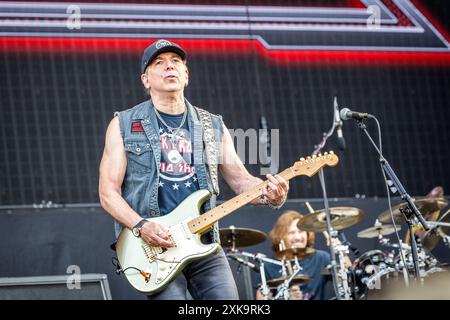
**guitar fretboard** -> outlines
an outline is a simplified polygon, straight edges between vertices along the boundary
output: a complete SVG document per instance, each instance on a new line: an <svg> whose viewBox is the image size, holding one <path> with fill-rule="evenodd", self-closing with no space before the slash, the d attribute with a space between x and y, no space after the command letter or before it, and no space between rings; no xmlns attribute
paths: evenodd
<svg viewBox="0 0 450 320"><path fill-rule="evenodd" d="M238 195L218 206L194 219L187 224L192 233L199 233L207 229L219 220L238 209L249 203L263 194L263 190L268 185L268 180L262 182L254 187ZM298 175L293 167L291 167L277 174L287 180L289 180Z"/></svg>

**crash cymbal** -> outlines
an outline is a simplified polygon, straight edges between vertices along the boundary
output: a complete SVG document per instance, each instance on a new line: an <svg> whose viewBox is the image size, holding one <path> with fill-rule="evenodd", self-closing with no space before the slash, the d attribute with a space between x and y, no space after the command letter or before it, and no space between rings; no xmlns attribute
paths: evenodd
<svg viewBox="0 0 450 320"><path fill-rule="evenodd" d="M370 228L368 228L357 233L358 238L373 238L377 237L381 235L389 235L395 232L395 229L393 225L382 225L380 222L379 224L375 224L375 226ZM397 226L397 230L401 230L400 226Z"/></svg>
<svg viewBox="0 0 450 320"><path fill-rule="evenodd" d="M426 232L424 237L422 240L423 247L427 249L428 251L432 251L439 243L445 236L450 234L450 227L446 226L437 226ZM446 223L450 222L450 212L446 212L438 221L439 222L444 222Z"/></svg>
<svg viewBox="0 0 450 320"><path fill-rule="evenodd" d="M255 245L264 241L267 239L267 235L263 232L259 230L247 228L237 228L233 226L228 227L230 228L223 228L219 229L220 235L220 239L222 246L227 247L243 247Z"/></svg>
<svg viewBox="0 0 450 320"><path fill-rule="evenodd" d="M363 211L357 208L351 207L335 207L330 209L330 215L332 227L336 230L340 230L346 228L355 224L361 220L364 216ZM324 210L319 210L309 214L300 219L297 225L299 229L306 231L315 232L322 232L327 230L327 225L326 218Z"/></svg>
<svg viewBox="0 0 450 320"><path fill-rule="evenodd" d="M417 208L421 213L426 221L431 219L427 219L427 216L432 214L435 212L444 208L448 205L448 201L444 198L436 198L432 199L425 198L414 201ZM405 221L404 216L400 209L406 208L408 206L405 202L399 204L392 208L395 223L402 223ZM379 220L384 223L390 223L392 222L390 214L390 210L388 209L380 214L378 217Z"/></svg>
<svg viewBox="0 0 450 320"><path fill-rule="evenodd" d="M297 258L298 259L302 259L307 256L313 255L317 252L316 251L315 249L310 247L302 248L297 248L293 247L295 248L289 248L281 251L275 252L275 257L279 260L285 259L286 260L291 260L295 259L296 256Z"/></svg>
<svg viewBox="0 0 450 320"><path fill-rule="evenodd" d="M301 274L294 276L292 280L289 282L289 286L296 285L301 285L306 283L311 280L310 276L302 274ZM279 277L281 278L277 278L267 281L267 284L269 288L276 288L280 285L284 283L285 280L289 279L289 277Z"/></svg>

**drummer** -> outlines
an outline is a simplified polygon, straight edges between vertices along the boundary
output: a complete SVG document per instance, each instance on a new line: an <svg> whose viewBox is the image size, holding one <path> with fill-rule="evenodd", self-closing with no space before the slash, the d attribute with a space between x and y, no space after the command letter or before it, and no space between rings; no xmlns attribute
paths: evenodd
<svg viewBox="0 0 450 320"><path fill-rule="evenodd" d="M307 255L298 261L302 269L299 274L310 276L311 279L300 287L294 286L290 287L290 299L315 300L325 300L325 289L331 279L330 275L321 274L321 271L331 263L330 254L322 250L315 250L315 254ZM303 216L297 211L290 210L283 213L277 220L269 235L272 242L272 249L275 254L280 250L280 242L286 248L313 248L316 235L312 232L301 231L297 226L298 222ZM266 280L282 277L282 267L271 263L265 263L265 272ZM256 295L256 299L260 300L264 298L260 288L257 288ZM262 279L258 273L254 283L260 284ZM290 264L293 265L292 259Z"/></svg>

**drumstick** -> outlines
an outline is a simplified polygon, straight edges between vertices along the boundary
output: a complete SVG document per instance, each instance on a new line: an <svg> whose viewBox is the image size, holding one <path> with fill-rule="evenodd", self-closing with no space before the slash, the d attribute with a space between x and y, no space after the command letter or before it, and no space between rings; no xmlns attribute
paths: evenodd
<svg viewBox="0 0 450 320"><path fill-rule="evenodd" d="M323 231L322 233L326 240L327 244L331 243L330 242L330 238L329 235L327 231ZM314 213L314 210L308 201L306 201L305 204L307 207L310 213Z"/></svg>

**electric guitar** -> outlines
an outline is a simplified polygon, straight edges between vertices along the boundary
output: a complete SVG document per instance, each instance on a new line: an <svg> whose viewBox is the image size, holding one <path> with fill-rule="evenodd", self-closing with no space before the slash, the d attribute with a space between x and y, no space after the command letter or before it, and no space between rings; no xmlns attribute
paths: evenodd
<svg viewBox="0 0 450 320"><path fill-rule="evenodd" d="M267 184L267 180L204 213L200 215L200 207L212 196L208 190L200 190L193 193L178 205L173 211L166 215L147 219L162 225L168 231L170 240L174 242L175 246L170 248L155 247L150 245L141 239L134 236L129 228L124 228L120 234L116 246L116 252L121 268L127 279L136 290L148 294L153 294L163 290L190 261L210 255L221 249L219 243L205 244L201 243L200 238L201 233L208 229L217 221L262 195L263 190ZM288 180L300 175L312 176L325 166L336 166L339 161L338 157L332 152L317 156L302 158L292 166L277 174Z"/></svg>

